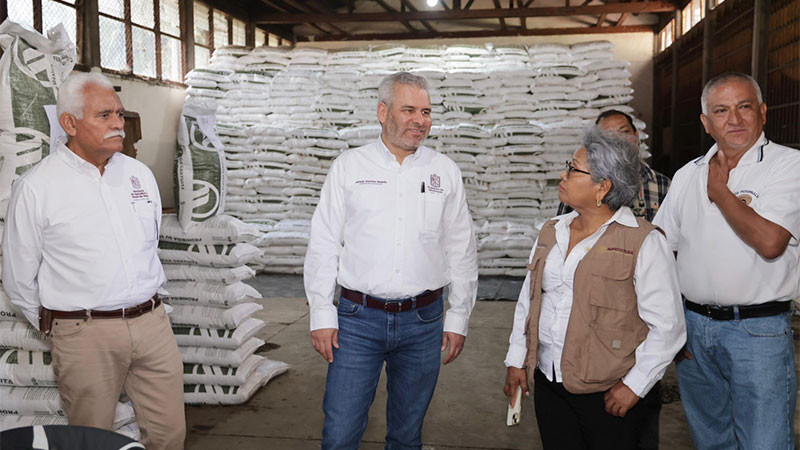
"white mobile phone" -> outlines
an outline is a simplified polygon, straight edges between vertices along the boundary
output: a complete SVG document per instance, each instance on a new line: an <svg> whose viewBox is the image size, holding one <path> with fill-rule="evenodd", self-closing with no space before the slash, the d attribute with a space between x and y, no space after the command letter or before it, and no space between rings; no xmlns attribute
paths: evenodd
<svg viewBox="0 0 800 450"><path fill-rule="evenodd" d="M514 426L520 424L520 419L522 399L522 391L521 386L518 386L515 395L514 407L511 407L510 402L509 404L507 416L507 426Z"/></svg>

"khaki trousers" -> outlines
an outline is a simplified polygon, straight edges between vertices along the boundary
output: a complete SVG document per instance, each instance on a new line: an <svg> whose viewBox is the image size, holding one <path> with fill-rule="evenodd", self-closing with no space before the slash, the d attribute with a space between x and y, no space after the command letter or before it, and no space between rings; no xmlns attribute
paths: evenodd
<svg viewBox="0 0 800 450"><path fill-rule="evenodd" d="M152 311L132 319L55 319L52 328L52 352L54 369L58 378L59 390L70 424L108 429L112 428L115 409L123 387L131 400L142 435L142 441L148 450L183 450L186 429L183 398L183 368L180 354L167 315L162 305Z"/></svg>

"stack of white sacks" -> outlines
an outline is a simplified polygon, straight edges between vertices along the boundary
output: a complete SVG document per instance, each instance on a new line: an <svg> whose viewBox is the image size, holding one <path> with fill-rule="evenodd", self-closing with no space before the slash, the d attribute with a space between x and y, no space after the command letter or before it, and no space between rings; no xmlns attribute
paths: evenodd
<svg viewBox="0 0 800 450"><path fill-rule="evenodd" d="M262 251L247 243L261 236L260 227L245 223L231 216L219 215L200 223L194 223L185 230L180 225L176 215L168 214L163 216L160 233L159 254L168 281L165 288L168 293L161 298L170 306L170 317L184 366L184 401L189 404L240 404L246 401L273 377L288 370L288 364L269 360L254 353L265 343L254 336L266 325L264 321L252 317L254 313L264 308L257 301L261 299L259 291L243 282L256 274L247 264L259 260Z"/></svg>
<svg viewBox="0 0 800 450"><path fill-rule="evenodd" d="M435 127L425 144L447 154L460 165L479 239L480 273L486 275L524 275L529 244L544 221L555 214L558 203L556 184L565 162L579 146L579 135L606 108L635 113L627 104L633 99L628 61L614 59L613 44L604 40L571 45L555 44L484 46L457 45L414 48L391 44L370 47L329 51L305 47L292 49L258 47L246 54L241 47L217 49L209 68L188 73L188 102L215 102L217 131L223 143L229 178L225 212L248 221L272 224L290 220L283 228L298 228L297 220L308 220L318 199L319 190L332 161L343 150L372 142L381 133L376 117L378 83L387 74L403 69L424 76L429 82ZM258 269L277 272L300 273L303 258L268 262L291 247L302 246L300 238L272 252L267 250ZM507 241L511 247L496 248L509 230L526 238ZM643 139L645 123L636 120ZM291 255L302 255L293 248Z"/></svg>

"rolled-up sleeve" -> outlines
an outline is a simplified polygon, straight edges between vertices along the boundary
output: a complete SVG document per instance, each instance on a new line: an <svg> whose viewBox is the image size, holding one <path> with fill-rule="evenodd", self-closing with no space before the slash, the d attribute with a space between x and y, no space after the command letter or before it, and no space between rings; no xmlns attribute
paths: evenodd
<svg viewBox="0 0 800 450"><path fill-rule="evenodd" d="M40 303L38 283L38 274L42 259L42 226L36 196L33 190L21 180L18 180L13 187L8 207L2 244L3 254L2 262L3 266L2 276L3 286L11 302L20 309L26 318L35 328L39 328L38 320Z"/></svg>

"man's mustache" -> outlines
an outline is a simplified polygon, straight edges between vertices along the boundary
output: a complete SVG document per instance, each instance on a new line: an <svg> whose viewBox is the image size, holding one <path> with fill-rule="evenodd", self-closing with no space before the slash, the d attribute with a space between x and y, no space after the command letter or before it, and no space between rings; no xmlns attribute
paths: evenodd
<svg viewBox="0 0 800 450"><path fill-rule="evenodd" d="M122 138L123 140L125 137L125 132L122 130L115 130L108 133L104 136L104 139L109 139L118 136Z"/></svg>

